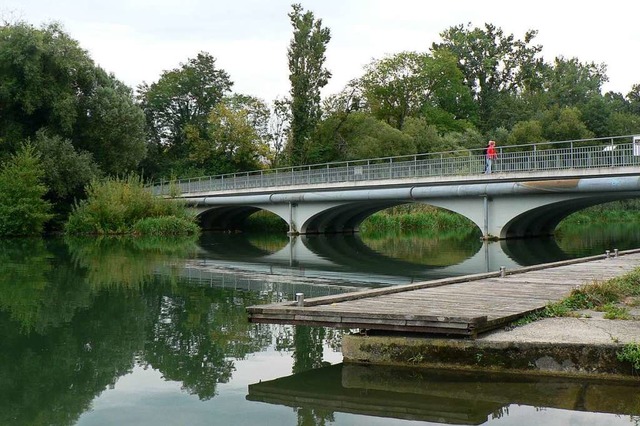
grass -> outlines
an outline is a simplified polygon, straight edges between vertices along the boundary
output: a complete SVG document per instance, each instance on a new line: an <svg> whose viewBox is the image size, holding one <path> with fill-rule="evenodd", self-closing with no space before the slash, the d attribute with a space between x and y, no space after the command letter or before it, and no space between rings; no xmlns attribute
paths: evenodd
<svg viewBox="0 0 640 426"><path fill-rule="evenodd" d="M595 310L605 312L605 318L612 319L631 319L628 308L618 305L626 299L635 300L640 294L640 267L626 275L602 282L596 282L574 289L569 296L561 301L549 304L543 309L528 315L516 321L512 325L517 326L527 324L543 318L577 316L575 311L584 309Z"/></svg>

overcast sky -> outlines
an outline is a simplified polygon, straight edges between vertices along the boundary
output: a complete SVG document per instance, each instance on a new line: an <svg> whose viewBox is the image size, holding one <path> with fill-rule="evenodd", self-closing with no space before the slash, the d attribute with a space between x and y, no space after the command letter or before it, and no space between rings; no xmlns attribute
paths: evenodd
<svg viewBox="0 0 640 426"><path fill-rule="evenodd" d="M268 101L287 95L289 90L287 52L292 30L287 14L294 1L272 0L116 0L104 1L82 0L0 0L0 16L9 21L20 19L37 26L50 21L59 21L69 35L88 51L96 63L133 88L143 82L156 82L163 71L175 68L202 50L217 58L217 65L230 74L236 92L256 96ZM363 67L372 60L405 50L427 51L433 42L441 41L439 34L451 26L469 23L476 27L491 23L520 39L529 28L540 31L534 42L543 46L542 54L548 63L556 56L577 57L581 62L607 63L610 82L603 88L627 94L634 84L640 83L640 21L640 2L632 0L584 1L541 0L528 2L508 0L467 0L445 1L397 0L299 0L304 8L313 12L331 31L331 40L328 45L326 67L334 74L323 94L339 92L348 81L361 75Z"/></svg>

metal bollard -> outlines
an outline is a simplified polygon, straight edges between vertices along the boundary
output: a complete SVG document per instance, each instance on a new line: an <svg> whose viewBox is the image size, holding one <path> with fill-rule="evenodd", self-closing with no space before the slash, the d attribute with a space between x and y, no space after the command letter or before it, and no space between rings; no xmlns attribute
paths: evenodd
<svg viewBox="0 0 640 426"><path fill-rule="evenodd" d="M505 277L506 273L506 269L505 266L501 266L500 269L500 277Z"/></svg>
<svg viewBox="0 0 640 426"><path fill-rule="evenodd" d="M619 251L616 247L616 249L614 249L614 257L617 258L619 253Z"/></svg>
<svg viewBox="0 0 640 426"><path fill-rule="evenodd" d="M605 253L605 258L608 259L610 258L610 250L606 250Z"/></svg>
<svg viewBox="0 0 640 426"><path fill-rule="evenodd" d="M296 300L297 306L302 307L304 306L304 293L296 293Z"/></svg>

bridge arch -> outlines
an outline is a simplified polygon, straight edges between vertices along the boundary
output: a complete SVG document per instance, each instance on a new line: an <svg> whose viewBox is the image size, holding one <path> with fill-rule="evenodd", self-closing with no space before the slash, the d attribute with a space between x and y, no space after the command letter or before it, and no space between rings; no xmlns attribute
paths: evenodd
<svg viewBox="0 0 640 426"><path fill-rule="evenodd" d="M551 202L526 211L514 217L506 223L501 232L500 237L502 239L534 237L541 236L553 235L555 229L560 222L569 215L589 207L615 201L619 201L627 199L638 198L638 194L631 194L620 193L613 195L605 195L597 197L582 197Z"/></svg>
<svg viewBox="0 0 640 426"><path fill-rule="evenodd" d="M276 211L272 211L266 206L245 206L239 205L237 206L220 206L202 207L196 208L196 214L202 229L206 230L225 231L239 230L243 228L243 225L249 216L259 211L269 211L275 214L286 223L288 223L287 218L282 216Z"/></svg>
<svg viewBox="0 0 640 426"><path fill-rule="evenodd" d="M317 233L321 234L328 233L342 233L357 232L361 223L367 218L378 211L388 208L407 203L407 202L370 201L368 202L357 202L342 204L319 212L309 218L302 226L300 230L302 234L310 234Z"/></svg>

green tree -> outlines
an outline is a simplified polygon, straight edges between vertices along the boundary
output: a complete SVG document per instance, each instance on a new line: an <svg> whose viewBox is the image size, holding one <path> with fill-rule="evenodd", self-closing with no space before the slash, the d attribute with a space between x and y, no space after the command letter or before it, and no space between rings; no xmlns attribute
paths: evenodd
<svg viewBox="0 0 640 426"><path fill-rule="evenodd" d="M612 135L619 135L640 134L640 115L620 112L613 112L609 118L609 130Z"/></svg>
<svg viewBox="0 0 640 426"><path fill-rule="evenodd" d="M40 156L44 172L44 182L49 190L49 198L55 201L60 200L71 201L75 198L83 198L85 186L93 179L101 176L101 172L98 166L94 161L91 153L81 150L76 150L70 141L59 136L50 136L45 132L38 132L34 140L34 145Z"/></svg>
<svg viewBox="0 0 640 426"><path fill-rule="evenodd" d="M590 138L594 136L592 132L587 127L582 120L580 110L576 107L568 107L562 108L558 106L554 106L543 113L541 123L545 139L549 141L556 141L575 140L579 139Z"/></svg>
<svg viewBox="0 0 640 426"><path fill-rule="evenodd" d="M111 173L123 173L134 168L144 155L144 121L140 110L134 103L130 89L96 65L86 52L56 24L51 24L38 29L24 22L0 27L0 139L5 141L0 147L0 156L6 156L15 151L21 142L36 135L38 131L45 129L52 136L57 136L70 140L76 149L83 149L92 153L104 171Z"/></svg>
<svg viewBox="0 0 640 426"><path fill-rule="evenodd" d="M633 114L640 115L640 84L635 84L625 98L629 101L630 110Z"/></svg>
<svg viewBox="0 0 640 426"><path fill-rule="evenodd" d="M402 129L406 118L417 116L421 113L428 113L433 123L439 125L438 118L449 116L453 119L468 117L472 103L469 91L463 84L463 75L457 67L455 57L445 50L435 52L433 56L424 53L412 52L402 52L380 60L375 60L366 67L366 71L359 83L362 87L362 92L373 115L398 129Z"/></svg>
<svg viewBox="0 0 640 426"><path fill-rule="evenodd" d="M272 167L279 167L284 153L284 149L288 140L290 133L291 111L289 101L285 99L274 99L269 120L269 140L271 144L270 162Z"/></svg>
<svg viewBox="0 0 640 426"><path fill-rule="evenodd" d="M289 147L290 163L295 164L301 164L307 162L306 149L321 116L320 103L320 89L327 84L331 74L324 66L326 47L331 38L329 28L322 28L322 19L314 19L314 15L311 11L304 12L301 4L292 4L292 11L288 15L294 30L288 51L291 89L291 135Z"/></svg>
<svg viewBox="0 0 640 426"><path fill-rule="evenodd" d="M216 68L216 58L205 52L200 52L195 58L189 59L179 67L168 71L164 71L158 81L149 85L145 83L138 88L140 103L145 114L149 131L148 158L142 165L146 177L168 177L172 170L179 174L188 167L189 147L187 140L187 131L200 133L202 138L206 132L209 116L215 107L231 89L233 82L224 70Z"/></svg>
<svg viewBox="0 0 640 426"><path fill-rule="evenodd" d="M405 134L384 122L377 119L363 112L354 112L344 118L336 116L326 119L319 125L314 144L309 149L309 157L312 163L317 163L333 161L383 157L411 154L416 152L415 144L412 137Z"/></svg>
<svg viewBox="0 0 640 426"><path fill-rule="evenodd" d="M413 138L417 153L426 153L452 151L462 149L462 145L452 139L443 137L440 133L435 125L429 124L431 121L424 117L408 117L403 128L403 133Z"/></svg>
<svg viewBox="0 0 640 426"><path fill-rule="evenodd" d="M464 75L465 82L470 89L479 106L479 117L478 126L483 132L502 125L500 116L496 114L496 109L501 97L505 95L516 95L539 89L542 85L544 65L542 58L537 57L543 46L531 44L538 31L526 31L523 40L516 39L513 35L505 35L502 29L488 23L482 28L471 28L471 24L451 27L440 34L444 41L432 44L432 50L448 49L457 59L458 65Z"/></svg>
<svg viewBox="0 0 640 426"><path fill-rule="evenodd" d="M135 171L142 160L146 155L145 134L145 119L143 111L134 103L131 89L117 81L113 81L112 84L106 85L96 88L92 96L84 101L82 107L87 113L82 115L78 121L80 125L74 146L80 150L85 150L91 152L95 161L99 164L102 171L110 175L122 174Z"/></svg>
<svg viewBox="0 0 640 426"><path fill-rule="evenodd" d="M533 143L545 141L543 134L543 126L539 120L529 120L525 121L521 121L515 124L510 133L507 142L511 145L517 145Z"/></svg>
<svg viewBox="0 0 640 426"><path fill-rule="evenodd" d="M546 93L548 106L557 105L561 107L567 106L571 107L580 106L586 103L595 96L601 96L601 89L603 84L608 81L606 74L606 64L582 63L576 58L568 59L561 57L557 57L550 68L544 83L544 89Z"/></svg>
<svg viewBox="0 0 640 426"><path fill-rule="evenodd" d="M43 199L48 189L43 183L44 171L37 153L32 145L26 144L21 147L19 151L0 166L0 236L14 236L37 235L42 233L44 224L51 218L51 204Z"/></svg>
<svg viewBox="0 0 640 426"><path fill-rule="evenodd" d="M268 154L268 145L266 129L266 122L262 121L259 126L256 126L255 112L232 100L228 105L226 101L220 103L214 108L209 117L209 123L206 131L203 135L194 128L187 129L187 137L191 148L189 158L194 165L207 173L214 174L232 173L238 171L257 170ZM264 116L259 120L265 120Z"/></svg>

